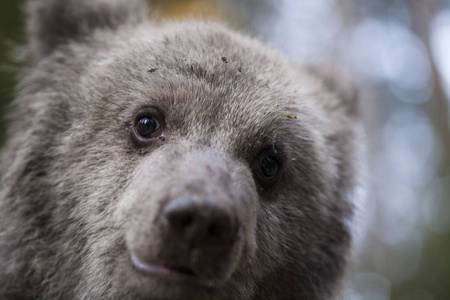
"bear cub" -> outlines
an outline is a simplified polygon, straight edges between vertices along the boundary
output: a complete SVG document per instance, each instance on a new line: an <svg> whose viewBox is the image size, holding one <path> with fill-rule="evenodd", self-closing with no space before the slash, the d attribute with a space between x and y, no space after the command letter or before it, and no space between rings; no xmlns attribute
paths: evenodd
<svg viewBox="0 0 450 300"><path fill-rule="evenodd" d="M1 161L0 216L0 299L36 299L271 300L294 299L315 300L332 299L339 295L352 247L355 207L351 196L358 180L357 163L360 125L354 88L339 73L311 65L296 65L257 39L244 36L219 24L203 21L191 21L159 23L148 19L145 3L127 0L30 0L27 4L27 62L14 106L13 120Z"/></svg>

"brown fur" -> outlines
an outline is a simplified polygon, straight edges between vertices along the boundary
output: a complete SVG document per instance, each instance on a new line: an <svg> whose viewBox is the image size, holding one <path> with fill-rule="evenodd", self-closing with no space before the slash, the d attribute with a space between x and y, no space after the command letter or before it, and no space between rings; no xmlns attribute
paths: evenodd
<svg viewBox="0 0 450 300"><path fill-rule="evenodd" d="M0 202L0 299L225 299L238 300L261 299L327 299L337 295L350 253L353 206L349 197L355 185L355 157L359 141L355 94L346 83L315 67L297 67L257 40L240 35L218 24L195 21L155 24L143 18L145 10L137 1L39 0L28 3L29 54L31 66L23 80L10 137L3 154ZM182 260L178 244L164 230L160 222L163 211L176 199L185 195L207 199L227 209L236 221L236 235L226 254L211 254L200 248L190 261L202 271L197 276L209 282L208 287L171 281L144 275L131 265L130 250L160 264L172 264ZM157 108L164 117L164 136L144 145L132 141L132 126L137 114L145 107ZM253 166L255 158L267 147L279 155L282 169L277 182L268 188L258 183Z"/></svg>

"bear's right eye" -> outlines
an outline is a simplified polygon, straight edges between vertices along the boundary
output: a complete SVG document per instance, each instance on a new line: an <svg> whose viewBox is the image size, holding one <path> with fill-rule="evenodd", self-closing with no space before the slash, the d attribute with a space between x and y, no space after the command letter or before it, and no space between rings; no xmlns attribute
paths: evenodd
<svg viewBox="0 0 450 300"><path fill-rule="evenodd" d="M146 138L146 139L150 138L159 130L160 126L160 125L156 118L155 118L151 116L146 116L139 119L136 125L136 131L142 138Z"/></svg>
<svg viewBox="0 0 450 300"><path fill-rule="evenodd" d="M131 137L134 142L140 147L146 146L150 142L157 138L162 137L164 129L164 120L163 116L157 109L153 108L146 108L137 114L132 124L131 133Z"/></svg>

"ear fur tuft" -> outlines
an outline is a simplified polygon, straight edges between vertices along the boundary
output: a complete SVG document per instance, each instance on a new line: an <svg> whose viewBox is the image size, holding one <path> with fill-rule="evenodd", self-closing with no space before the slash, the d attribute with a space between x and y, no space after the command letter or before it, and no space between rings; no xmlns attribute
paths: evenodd
<svg viewBox="0 0 450 300"><path fill-rule="evenodd" d="M136 23L144 19L146 11L144 3L136 0L99 0L95 1L87 0L35 0L27 3L27 9L28 17L27 30L29 41L29 48L32 58L36 61L50 54L60 46L71 41L82 41L88 37L91 33L97 29L115 29L124 24L131 23Z"/></svg>
<svg viewBox="0 0 450 300"><path fill-rule="evenodd" d="M307 70L320 81L321 81L325 88L336 95L341 103L345 108L349 116L357 116L359 112L358 90L354 86L346 73L339 69L318 64L307 66Z"/></svg>

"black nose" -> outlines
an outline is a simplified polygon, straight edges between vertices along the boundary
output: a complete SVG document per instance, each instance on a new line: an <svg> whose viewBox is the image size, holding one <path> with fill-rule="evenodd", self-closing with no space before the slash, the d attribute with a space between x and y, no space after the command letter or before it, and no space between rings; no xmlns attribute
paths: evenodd
<svg viewBox="0 0 450 300"><path fill-rule="evenodd" d="M217 247L223 247L224 243L229 244L235 240L236 230L235 217L229 208L207 200L197 200L190 197L182 197L172 202L164 209L163 213L168 222L168 230L171 237L189 245L190 248L200 248L204 250L211 250Z"/></svg>

